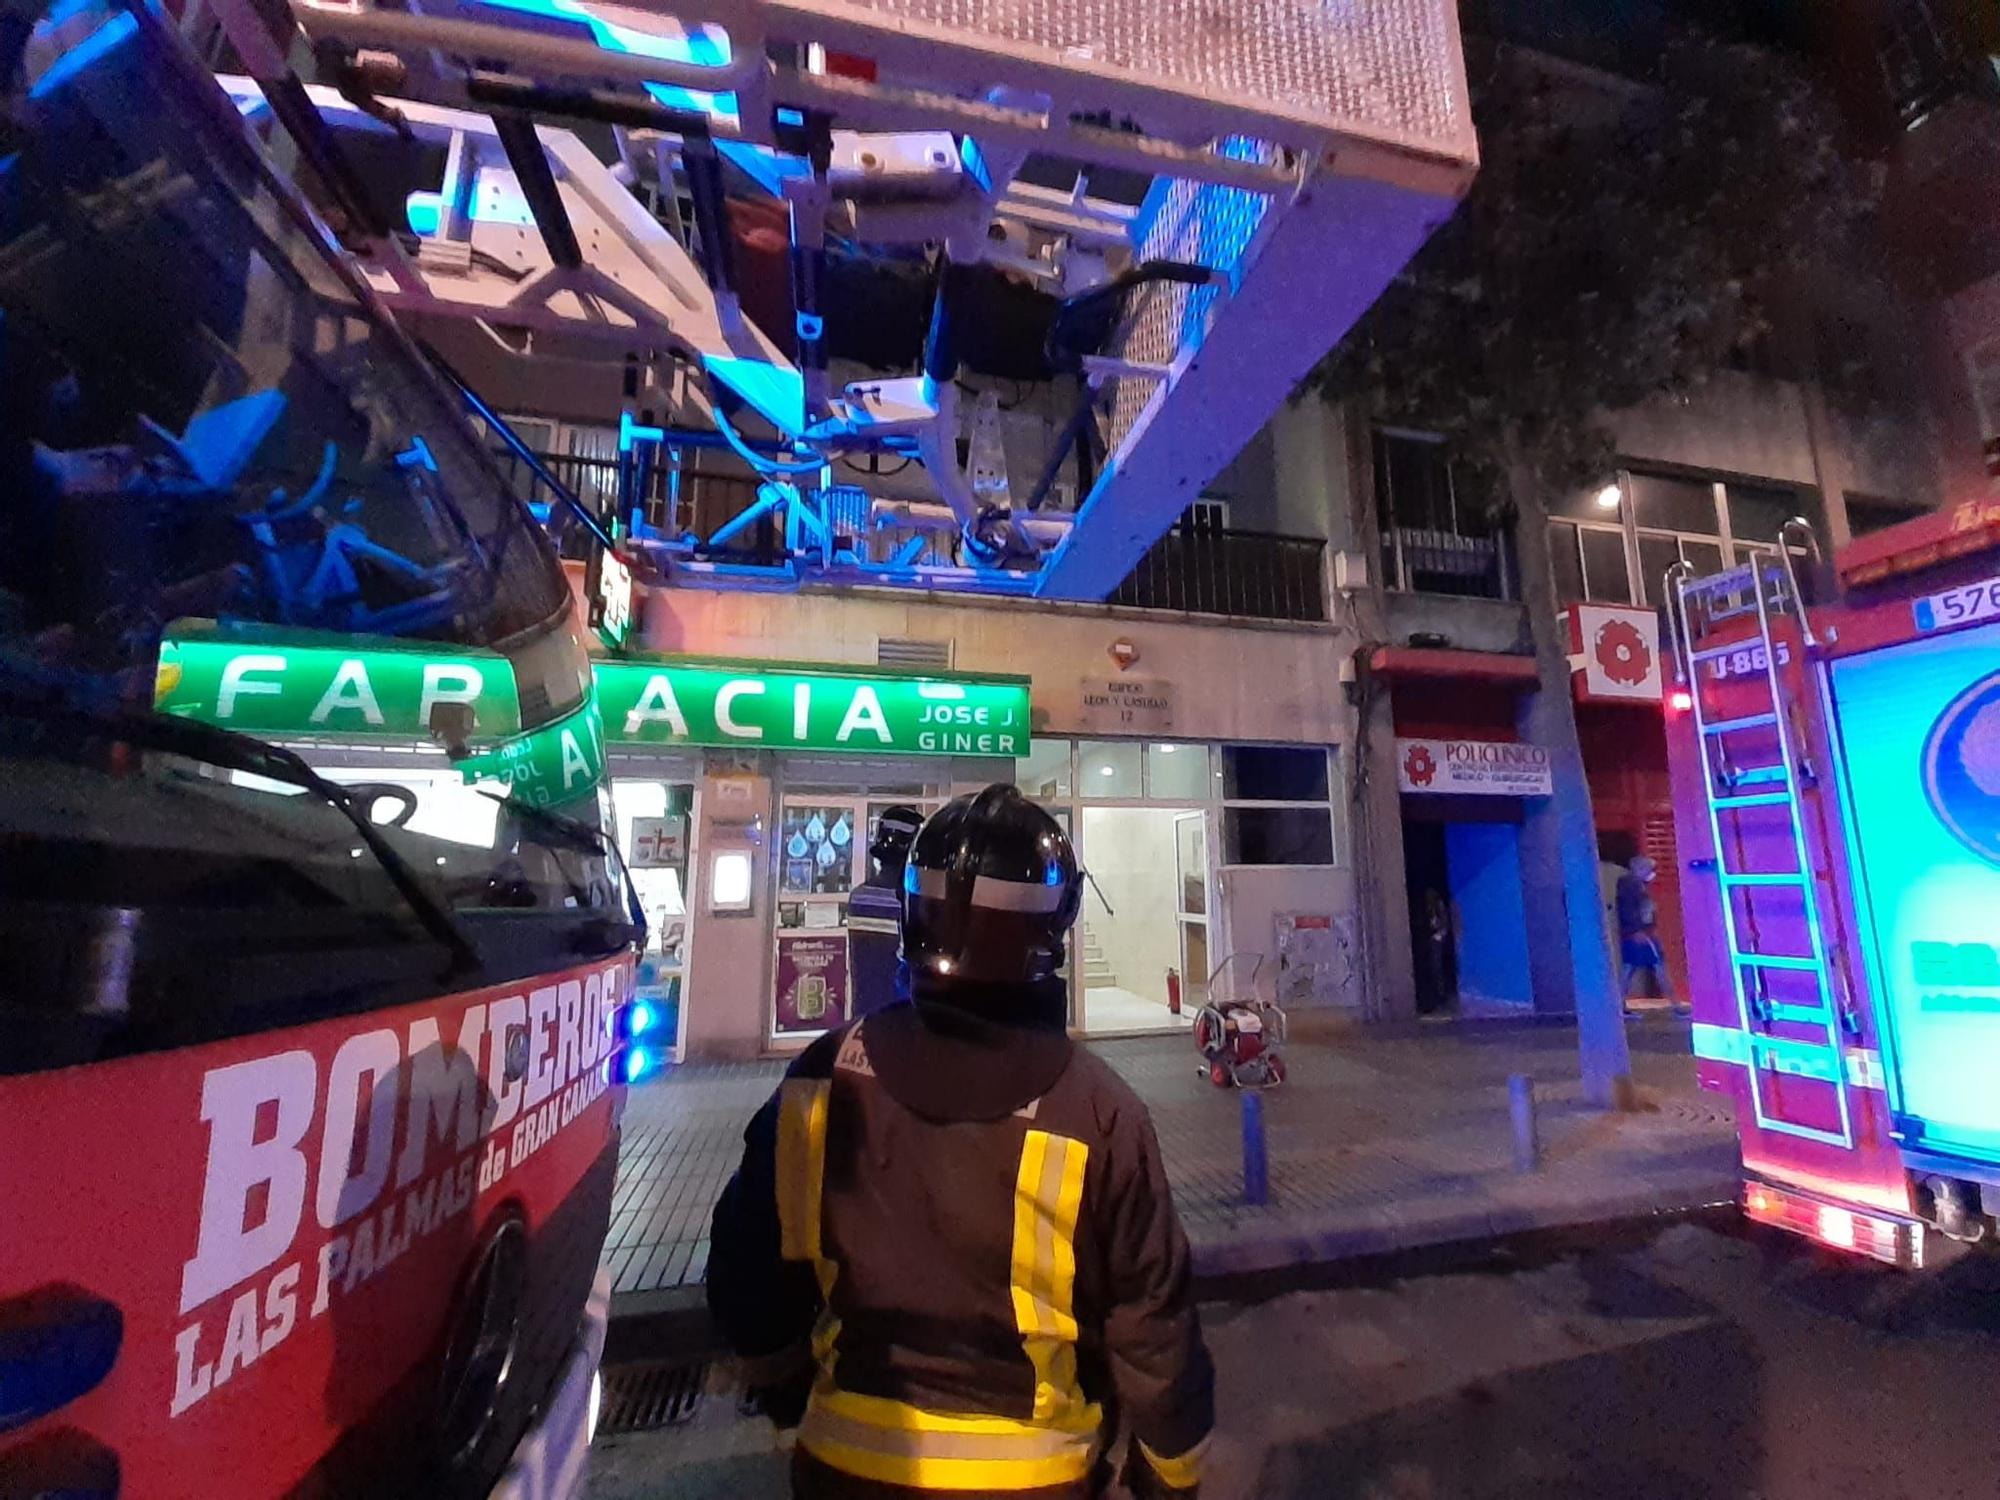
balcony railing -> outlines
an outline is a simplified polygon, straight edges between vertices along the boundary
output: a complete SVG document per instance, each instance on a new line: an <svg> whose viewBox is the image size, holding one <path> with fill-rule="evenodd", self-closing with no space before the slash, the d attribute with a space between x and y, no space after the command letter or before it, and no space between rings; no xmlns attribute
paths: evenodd
<svg viewBox="0 0 2000 1500"><path fill-rule="evenodd" d="M1162 537L1106 602L1126 606L1271 621L1323 621L1326 617L1322 539L1179 525ZM746 476L683 472L677 504L671 496L666 473L656 467L650 476L643 504L647 525L670 534L709 535L754 503L758 482ZM551 475L607 520L618 505L618 466L615 459L541 453L538 457ZM725 554L739 561L775 564L784 559L783 536L768 519L733 538ZM895 551L913 534L899 531L869 535L865 498L858 504L837 499L831 519L837 533L869 538L869 545ZM550 503L554 497L524 462L502 453L496 458L530 503ZM954 560L948 535L920 561L943 564ZM566 535L565 545L583 546L581 529Z"/></svg>
<svg viewBox="0 0 2000 1500"><path fill-rule="evenodd" d="M1392 588L1407 592L1441 593L1455 596L1507 600L1515 595L1505 547L1498 536L1468 537L1451 531L1393 526L1382 533L1385 574Z"/></svg>
<svg viewBox="0 0 2000 1500"><path fill-rule="evenodd" d="M1326 617L1322 539L1220 529L1175 527L1158 541L1106 603L1231 617L1280 621L1323 621Z"/></svg>
<svg viewBox="0 0 2000 1500"><path fill-rule="evenodd" d="M689 530L706 537L757 499L757 481L746 476L683 471L676 500L667 470L655 464L649 472L642 500L646 525L674 536ZM602 517L609 520L618 503L618 462L613 458L545 453L537 456L550 474ZM782 541L768 523L750 528L727 549L731 557L774 563L782 559ZM525 464L508 453L495 455L524 498L535 504L547 504L555 498Z"/></svg>

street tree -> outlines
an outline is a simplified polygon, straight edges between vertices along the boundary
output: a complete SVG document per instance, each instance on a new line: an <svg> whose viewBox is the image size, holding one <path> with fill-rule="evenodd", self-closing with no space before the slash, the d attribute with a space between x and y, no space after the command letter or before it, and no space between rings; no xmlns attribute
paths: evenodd
<svg viewBox="0 0 2000 1500"><path fill-rule="evenodd" d="M1698 389L1738 350L1770 335L1770 308L1853 238L1868 209L1859 176L1841 154L1839 121L1828 98L1795 58L1760 47L1689 35L1665 49L1652 76L1636 80L1585 71L1513 48L1469 46L1483 165L1460 209L1306 384L1309 391L1360 403L1376 421L1435 431L1448 442L1455 459L1486 476L1512 538L1538 665L1539 687L1524 715L1523 732L1552 753L1556 794L1530 816L1523 851L1551 874L1560 865L1586 1090L1598 1103L1622 1103L1630 1084L1619 993L1600 910L1596 843L1547 548L1547 496L1609 483L1616 453L1608 419L1620 409Z"/></svg>

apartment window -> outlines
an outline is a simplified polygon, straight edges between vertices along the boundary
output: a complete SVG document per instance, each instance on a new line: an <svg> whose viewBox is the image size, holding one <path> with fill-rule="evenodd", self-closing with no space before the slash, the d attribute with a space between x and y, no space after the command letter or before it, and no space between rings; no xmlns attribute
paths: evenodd
<svg viewBox="0 0 2000 1500"><path fill-rule="evenodd" d="M1623 529L1588 526L1577 528L1583 575L1583 598L1591 602L1632 603L1632 596Z"/></svg>
<svg viewBox="0 0 2000 1500"><path fill-rule="evenodd" d="M1731 535L1738 543L1761 543L1775 546L1786 522L1802 516L1817 526L1817 498L1811 495L1788 489L1756 486L1730 482L1725 486Z"/></svg>
<svg viewBox="0 0 2000 1500"><path fill-rule="evenodd" d="M1578 528L1568 523L1553 520L1548 527L1553 579L1558 604L1565 605L1586 601L1588 597L1579 545Z"/></svg>
<svg viewBox="0 0 2000 1500"><path fill-rule="evenodd" d="M1190 534L1219 535L1227 531L1229 524L1229 500L1222 498L1205 496L1188 507L1180 520L1183 531Z"/></svg>
<svg viewBox="0 0 2000 1500"><path fill-rule="evenodd" d="M1720 536L1715 487L1713 481L1633 472L1626 479L1634 521L1640 529L1668 531L1710 537Z"/></svg>
<svg viewBox="0 0 2000 1500"><path fill-rule="evenodd" d="M1928 507L1906 501L1849 494L1846 498L1846 508L1851 536L1858 537L1873 534L1929 513Z"/></svg>
<svg viewBox="0 0 2000 1500"><path fill-rule="evenodd" d="M1134 741L1086 741L1078 744L1078 762L1082 796L1091 799L1138 798L1143 795L1141 773L1142 745Z"/></svg>
<svg viewBox="0 0 2000 1500"><path fill-rule="evenodd" d="M1337 864L1329 753L1319 748L1232 745L1222 747L1224 864L1235 866L1328 866Z"/></svg>
<svg viewBox="0 0 2000 1500"><path fill-rule="evenodd" d="M1720 541L1679 535L1641 533L1638 538L1640 573L1640 596L1645 603L1657 606L1667 602L1665 579L1676 563L1685 563L1695 576L1702 576L1722 571L1724 553Z"/></svg>
<svg viewBox="0 0 2000 1500"><path fill-rule="evenodd" d="M1559 605L1583 602L1632 603L1624 527L1614 524L1587 525L1557 518L1549 523L1548 531L1553 579Z"/></svg>
<svg viewBox="0 0 2000 1500"><path fill-rule="evenodd" d="M1067 739L1036 739L1031 741L1028 755L1017 765L1016 784L1030 798L1036 800L1067 800L1071 795L1071 742Z"/></svg>
<svg viewBox="0 0 2000 1500"><path fill-rule="evenodd" d="M2000 337L1973 346L1965 360L1976 408L1981 420L1983 433L1989 437L2000 433Z"/></svg>
<svg viewBox="0 0 2000 1500"><path fill-rule="evenodd" d="M1152 800L1205 802L1213 796L1208 747L1197 743L1148 743L1145 749L1145 762L1147 794Z"/></svg>
<svg viewBox="0 0 2000 1500"><path fill-rule="evenodd" d="M1374 469L1382 540L1384 577L1398 590L1505 599L1512 594L1503 539L1495 521L1491 495L1475 474L1453 460L1443 440L1426 434L1380 429L1374 434Z"/></svg>

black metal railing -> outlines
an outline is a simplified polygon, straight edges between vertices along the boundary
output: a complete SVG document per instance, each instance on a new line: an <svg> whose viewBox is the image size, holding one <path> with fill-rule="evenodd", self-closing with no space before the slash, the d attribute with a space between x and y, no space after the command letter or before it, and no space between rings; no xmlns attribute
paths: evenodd
<svg viewBox="0 0 2000 1500"><path fill-rule="evenodd" d="M691 531L697 536L707 537L756 501L757 481L749 476L682 470L677 499L669 472L659 464L649 466L640 500L647 526L674 536ZM576 494L600 519L609 522L619 506L619 464L615 458L544 453L537 456L553 478ZM522 496L531 503L548 504L554 497L526 463L504 452L495 456ZM757 561L777 561L781 549L764 526L752 527L727 550L730 556L753 555Z"/></svg>
<svg viewBox="0 0 2000 1500"><path fill-rule="evenodd" d="M1324 621L1326 616L1322 539L1177 525L1156 542L1133 572L1105 601L1112 604L1241 618L1287 621Z"/></svg>
<svg viewBox="0 0 2000 1500"><path fill-rule="evenodd" d="M609 519L616 509L618 494L617 464L615 460L573 455L541 453L536 456L549 474L573 493L601 519ZM512 454L502 452L495 456L521 496L534 504L549 504L554 497L526 463Z"/></svg>
<svg viewBox="0 0 2000 1500"><path fill-rule="evenodd" d="M1515 591L1505 543L1499 534L1482 537L1466 536L1450 531L1424 528L1392 527L1383 531L1384 576L1393 590L1501 600L1513 599Z"/></svg>
<svg viewBox="0 0 2000 1500"><path fill-rule="evenodd" d="M1322 539L1178 525L1162 537L1106 602L1134 607L1272 621L1324 621L1326 614ZM682 471L677 503L664 468L654 465L642 500L647 525L670 534L709 537L756 501L759 483L749 476ZM614 458L539 453L546 470L608 523L619 506L618 463ZM915 534L898 529L870 534L865 504L842 497L830 517L837 532L867 537L868 550L888 556ZM715 554L739 561L773 564L783 560L783 536L768 518L746 529ZM530 503L550 503L554 497L526 463L506 452L495 457ZM939 565L953 560L948 538L941 538L920 560ZM566 554L573 542L583 557L583 531L579 528L560 528Z"/></svg>

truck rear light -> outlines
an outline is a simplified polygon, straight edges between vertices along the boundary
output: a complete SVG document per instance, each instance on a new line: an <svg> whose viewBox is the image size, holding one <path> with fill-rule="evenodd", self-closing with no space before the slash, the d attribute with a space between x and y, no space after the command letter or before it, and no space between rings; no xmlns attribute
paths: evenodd
<svg viewBox="0 0 2000 1500"><path fill-rule="evenodd" d="M1745 1183L1743 1204L1747 1218L1805 1236L1837 1249L1862 1254L1894 1266L1914 1269L1922 1265L1923 1242L1922 1225L1913 1220L1906 1220L1850 1205L1827 1201L1799 1191L1753 1180Z"/></svg>

